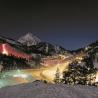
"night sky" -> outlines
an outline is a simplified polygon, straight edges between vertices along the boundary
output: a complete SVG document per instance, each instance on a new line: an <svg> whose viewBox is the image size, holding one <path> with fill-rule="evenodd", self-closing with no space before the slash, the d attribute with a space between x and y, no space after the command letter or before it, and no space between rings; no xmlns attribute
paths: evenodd
<svg viewBox="0 0 98 98"><path fill-rule="evenodd" d="M9 1L11 0L2 0L2 3L0 0L0 35L3 35L14 39L18 39L21 36L27 33L27 32L31 32L35 35L39 37L42 41L50 42L51 43L60 45L66 48L67 49L76 49L84 46L94 41L98 40L98 2L94 0L64 0L68 2L63 2L60 0L59 0L60 2L55 1L55 2L51 1L49 2L46 0L42 1L42 0L35 2L29 2L29 0L28 0L21 2L20 2L17 0Z"/></svg>

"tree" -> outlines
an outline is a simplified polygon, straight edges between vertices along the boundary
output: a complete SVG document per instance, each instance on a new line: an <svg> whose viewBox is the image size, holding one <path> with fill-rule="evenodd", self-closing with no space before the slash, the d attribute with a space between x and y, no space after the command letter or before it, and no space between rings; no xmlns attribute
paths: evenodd
<svg viewBox="0 0 98 98"><path fill-rule="evenodd" d="M59 83L61 82L60 75L59 68L57 68L55 76L54 82L58 84Z"/></svg>
<svg viewBox="0 0 98 98"><path fill-rule="evenodd" d="M84 68L83 67L79 65L74 65L73 67L73 64L70 64L69 67L69 71L68 72L64 72L63 76L64 78L63 77L63 82L66 84L73 84L71 85L76 84L84 84L82 85L86 84L86 74L84 72Z"/></svg>

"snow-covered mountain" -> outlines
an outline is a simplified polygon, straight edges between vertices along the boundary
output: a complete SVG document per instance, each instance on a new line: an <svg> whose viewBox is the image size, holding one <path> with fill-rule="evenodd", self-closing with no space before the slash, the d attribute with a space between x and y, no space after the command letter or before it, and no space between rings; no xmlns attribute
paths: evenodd
<svg viewBox="0 0 98 98"><path fill-rule="evenodd" d="M31 33L27 33L27 34L19 38L18 41L20 43L23 45L24 45L25 49L27 53L34 53L44 55L48 55L46 56L50 55L61 54L65 52L69 52L69 51L58 45L54 45L51 43L46 42L42 42L39 38L35 36Z"/></svg>
<svg viewBox="0 0 98 98"><path fill-rule="evenodd" d="M33 52L37 54L42 54L43 55L50 56L58 54L62 54L66 53L71 54L70 51L69 51L58 45L56 45L46 42L41 42L36 45L31 46L29 47L29 51Z"/></svg>
<svg viewBox="0 0 98 98"><path fill-rule="evenodd" d="M42 41L37 37L31 33L27 33L27 34L23 36L18 39L18 42L22 43L24 45L29 46L36 45L40 42Z"/></svg>

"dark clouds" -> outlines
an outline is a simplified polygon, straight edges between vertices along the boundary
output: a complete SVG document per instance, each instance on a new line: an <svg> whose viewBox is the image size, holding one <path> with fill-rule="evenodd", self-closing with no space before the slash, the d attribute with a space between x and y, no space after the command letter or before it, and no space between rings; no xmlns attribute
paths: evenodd
<svg viewBox="0 0 98 98"><path fill-rule="evenodd" d="M67 0L67 2L61 2L63 1L56 2L58 1L53 2L43 1L37 2L39 1L34 2L24 1L25 2L15 1L6 1L0 2L0 34L16 39L27 32L31 32L40 37L43 41L47 41L61 45L67 48L68 49L73 49L78 48L85 45L90 42L94 41L98 39L98 2L94 0Z"/></svg>

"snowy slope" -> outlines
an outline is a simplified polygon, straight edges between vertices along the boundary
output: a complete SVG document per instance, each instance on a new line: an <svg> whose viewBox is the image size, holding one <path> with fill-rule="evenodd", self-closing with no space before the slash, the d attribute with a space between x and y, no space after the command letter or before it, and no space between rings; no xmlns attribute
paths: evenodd
<svg viewBox="0 0 98 98"><path fill-rule="evenodd" d="M75 86L63 84L46 84L42 82L34 82L29 84L25 84L9 87L7 87L0 89L0 98L98 98L98 89L97 87L93 87L81 85L75 85Z"/></svg>

